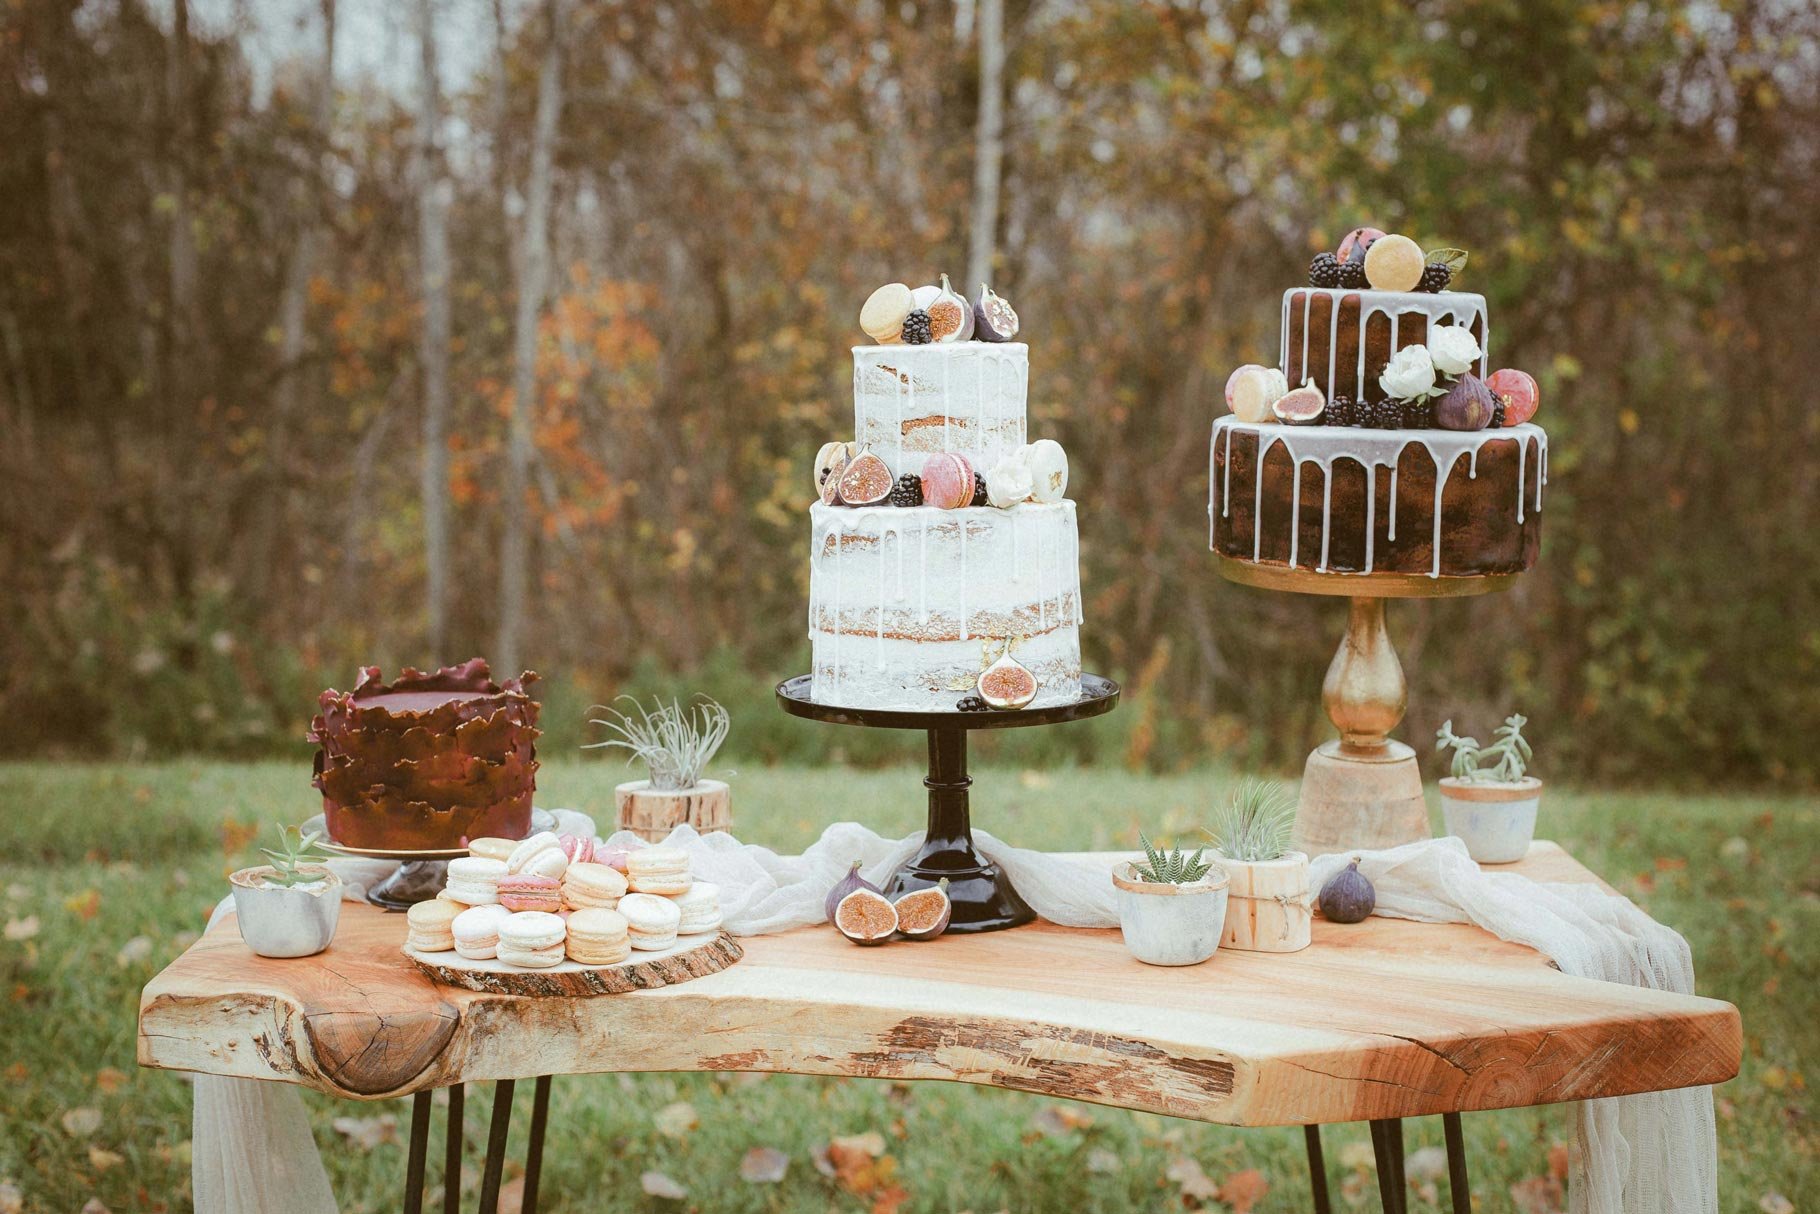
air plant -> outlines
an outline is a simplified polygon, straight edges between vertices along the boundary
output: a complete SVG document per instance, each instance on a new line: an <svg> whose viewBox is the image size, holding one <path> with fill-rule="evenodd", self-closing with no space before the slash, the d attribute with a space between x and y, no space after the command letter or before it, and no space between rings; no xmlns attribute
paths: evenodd
<svg viewBox="0 0 1820 1214"><path fill-rule="evenodd" d="M657 699L649 709L629 695L618 698L631 703L630 711L602 705L590 710L605 714L588 722L603 727L618 736L587 744L583 748L616 747L629 750L628 763L641 759L648 768L650 788L661 791L675 791L694 787L727 735L731 720L726 709L705 695L685 709L676 699L667 704Z"/></svg>
<svg viewBox="0 0 1820 1214"><path fill-rule="evenodd" d="M1295 805L1279 785L1248 778L1232 795L1226 807L1220 813L1211 834L1221 855L1228 859L1243 862L1260 862L1280 859L1290 851Z"/></svg>
<svg viewBox="0 0 1820 1214"><path fill-rule="evenodd" d="M1160 853L1140 830L1140 837L1147 859L1144 865L1135 866L1136 875L1142 881L1160 884L1189 884L1199 881L1210 871L1211 864L1202 860L1204 848L1199 849L1191 856L1185 856L1179 847L1167 853Z"/></svg>
<svg viewBox="0 0 1820 1214"><path fill-rule="evenodd" d="M1454 734L1449 718L1437 732L1437 754L1453 748L1450 773L1452 777L1470 783L1514 783L1522 781L1533 753L1530 743L1521 736L1528 719L1520 714L1512 714L1494 732L1494 741L1482 748L1475 738Z"/></svg>
<svg viewBox="0 0 1820 1214"><path fill-rule="evenodd" d="M286 888L291 888L303 883L320 879L320 874L302 872L304 867L324 864L330 857L312 851L313 846L321 837L321 832L315 831L304 834L300 828L274 823L279 836L279 850L260 849L269 860L272 873L266 880L269 884Z"/></svg>

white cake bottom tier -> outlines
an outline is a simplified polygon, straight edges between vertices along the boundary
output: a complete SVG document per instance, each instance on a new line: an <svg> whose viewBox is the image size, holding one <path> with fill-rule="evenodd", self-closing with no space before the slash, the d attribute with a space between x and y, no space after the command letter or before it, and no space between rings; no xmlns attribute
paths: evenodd
<svg viewBox="0 0 1820 1214"><path fill-rule="evenodd" d="M813 653L812 699L820 703L917 711L947 711L973 689L979 673L1006 651L1034 673L1040 685L1036 707L1072 702L1081 694L1079 551L1074 502L1021 505L1008 510L813 506L809 634Z"/></svg>

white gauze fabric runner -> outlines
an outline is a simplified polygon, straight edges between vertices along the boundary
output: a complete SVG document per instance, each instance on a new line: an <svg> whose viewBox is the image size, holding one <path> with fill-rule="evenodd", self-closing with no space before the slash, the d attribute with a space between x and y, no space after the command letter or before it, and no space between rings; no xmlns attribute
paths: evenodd
<svg viewBox="0 0 1820 1214"><path fill-rule="evenodd" d="M1483 873L1454 838L1359 854L1362 870L1377 888L1377 914L1423 921L1470 923L1546 954L1567 974L1693 994L1692 958L1684 940L1624 899L1591 885L1539 883L1512 873ZM1710 1087L1583 1102L1578 1113L1579 1147L1569 1190L1574 1214L1717 1214L1716 1140ZM192 1182L197 1214L335 1214L336 1209L297 1087L218 1076L196 1076ZM680 825L664 843L689 851L693 875L719 885L725 928L736 935L769 934L823 922L826 893L857 859L866 879L877 885L917 850L921 833L893 841L850 821L833 825L801 855L783 855L724 833L702 834ZM1045 920L1071 927L1117 927L1116 903L1105 860L1019 849L976 829L976 847L1004 869L1030 906ZM392 870L390 861L331 861L352 901ZM1335 855L1313 861L1315 889L1350 857ZM556 810L569 833L594 833L584 817ZM618 832L608 841L634 848L645 844L630 832Z"/></svg>

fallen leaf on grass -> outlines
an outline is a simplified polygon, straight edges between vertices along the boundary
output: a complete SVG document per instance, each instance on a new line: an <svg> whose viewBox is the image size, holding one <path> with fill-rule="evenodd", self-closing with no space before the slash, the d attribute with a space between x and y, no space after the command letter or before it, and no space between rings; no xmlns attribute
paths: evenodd
<svg viewBox="0 0 1820 1214"><path fill-rule="evenodd" d="M1432 1145L1418 1149L1407 1156L1405 1167L1407 1177L1414 1180L1435 1180L1447 1174L1447 1159L1444 1149Z"/></svg>
<svg viewBox="0 0 1820 1214"><path fill-rule="evenodd" d="M1759 1075L1759 1082L1763 1088L1773 1091L1779 1091L1788 1086L1788 1072L1781 1066L1771 1065L1763 1069Z"/></svg>
<svg viewBox="0 0 1820 1214"><path fill-rule="evenodd" d="M88 1150L89 1163L98 1171L105 1171L125 1162L124 1156L116 1152L96 1146L91 1145Z"/></svg>
<svg viewBox="0 0 1820 1214"><path fill-rule="evenodd" d="M361 1149L369 1151L382 1144L396 1141L396 1117L391 1114L383 1114L375 1117L357 1118L348 1116L336 1117L331 1124L333 1129Z"/></svg>
<svg viewBox="0 0 1820 1214"><path fill-rule="evenodd" d="M153 950L153 942L148 936L140 935L132 938L125 943L116 954L115 962L118 968L126 968L149 958Z"/></svg>
<svg viewBox="0 0 1820 1214"><path fill-rule="evenodd" d="M1361 1171L1351 1171L1343 1177L1340 1189L1342 1197L1349 1206L1358 1206L1365 1203L1369 1194L1374 1193L1376 1187Z"/></svg>
<svg viewBox="0 0 1820 1214"><path fill-rule="evenodd" d="M1219 1196L1219 1187L1205 1172L1199 1162L1190 1157L1177 1157L1166 1166L1165 1178L1176 1184L1183 1198L1199 1203L1213 1200Z"/></svg>
<svg viewBox="0 0 1820 1214"><path fill-rule="evenodd" d="M1536 1176L1521 1180L1510 1186L1509 1192L1514 1208L1521 1214L1563 1214L1564 1187L1558 1179L1552 1176Z"/></svg>
<svg viewBox="0 0 1820 1214"><path fill-rule="evenodd" d="M4 927L4 936L7 941L17 942L29 940L37 936L41 928L40 920L35 914L22 918L9 918Z"/></svg>
<svg viewBox="0 0 1820 1214"><path fill-rule="evenodd" d="M674 1139L681 1139L699 1125L698 1115L692 1105L678 1101L665 1106L654 1115L654 1124L659 1133Z"/></svg>
<svg viewBox="0 0 1820 1214"><path fill-rule="evenodd" d="M160 1161L167 1164L189 1168L192 1162L192 1141L187 1139L175 1144L158 1144L154 1149L154 1153Z"/></svg>
<svg viewBox="0 0 1820 1214"><path fill-rule="evenodd" d="M100 891L92 887L64 900L64 908L85 922L93 920L99 912L101 901Z"/></svg>
<svg viewBox="0 0 1820 1214"><path fill-rule="evenodd" d="M1231 1207L1235 1214L1250 1214L1254 1207L1268 1192L1270 1185L1259 1170L1247 1169L1227 1176L1220 1184L1217 1195L1220 1201Z"/></svg>
<svg viewBox="0 0 1820 1214"><path fill-rule="evenodd" d="M1368 1143L1357 1141L1349 1141L1340 1148L1337 1157L1342 1167L1354 1170L1370 1170L1375 1171L1376 1165L1375 1153Z"/></svg>
<svg viewBox="0 0 1820 1214"><path fill-rule="evenodd" d="M1795 1207L1787 1197L1778 1192L1772 1191L1763 1194L1759 1199L1758 1208L1765 1214L1794 1214Z"/></svg>
<svg viewBox="0 0 1820 1214"><path fill-rule="evenodd" d="M1095 1148L1086 1155L1085 1166L1090 1173L1109 1174L1122 1170L1123 1164L1121 1157L1107 1148Z"/></svg>
<svg viewBox="0 0 1820 1214"><path fill-rule="evenodd" d="M1032 1126L1041 1136L1052 1137L1093 1126L1094 1120L1091 1115L1065 1105L1045 1105L1032 1118Z"/></svg>
<svg viewBox="0 0 1820 1214"><path fill-rule="evenodd" d="M642 1191L649 1196L664 1199L680 1201L686 1199L688 1193L679 1183L664 1173L656 1171L646 1171L641 1173L640 1182Z"/></svg>
<svg viewBox="0 0 1820 1214"><path fill-rule="evenodd" d="M1564 1185L1568 1177L1571 1155L1570 1147L1565 1142L1555 1141L1550 1144L1547 1156L1550 1176Z"/></svg>
<svg viewBox="0 0 1820 1214"><path fill-rule="evenodd" d="M876 1195L870 1210L870 1214L897 1214L900 1208L910 1195L901 1186L891 1186Z"/></svg>
<svg viewBox="0 0 1820 1214"><path fill-rule="evenodd" d="M118 1069L110 1067L101 1068L96 1074L95 1080L98 1090L104 1094L112 1094L121 1088L127 1080L127 1076Z"/></svg>
<svg viewBox="0 0 1820 1214"><path fill-rule="evenodd" d="M497 1214L522 1214L526 1179L521 1175L504 1182L500 1188L497 1209Z"/></svg>
<svg viewBox="0 0 1820 1214"><path fill-rule="evenodd" d="M65 1132L74 1137L86 1137L96 1132L102 1124L102 1115L98 1109L84 1106L70 1109L63 1114L60 1120Z"/></svg>
<svg viewBox="0 0 1820 1214"><path fill-rule="evenodd" d="M10 1181L0 1182L0 1214L21 1214L23 1207L23 1194L21 1189L14 1183Z"/></svg>
<svg viewBox="0 0 1820 1214"><path fill-rule="evenodd" d="M754 1147L746 1152L740 1163L739 1172L742 1179L753 1184L781 1182L786 1174L790 1160L788 1155L782 1151L771 1147Z"/></svg>

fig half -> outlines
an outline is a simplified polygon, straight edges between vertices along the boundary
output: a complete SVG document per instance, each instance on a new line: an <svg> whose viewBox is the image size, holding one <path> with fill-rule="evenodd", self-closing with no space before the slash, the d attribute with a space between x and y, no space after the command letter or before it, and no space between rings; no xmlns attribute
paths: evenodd
<svg viewBox="0 0 1820 1214"><path fill-rule="evenodd" d="M1276 400L1271 407L1273 414L1280 420L1289 424L1300 425L1315 424L1321 420L1326 404L1323 394L1310 380L1301 387L1291 390Z"/></svg>
<svg viewBox="0 0 1820 1214"><path fill-rule="evenodd" d="M917 940L932 939L942 934L951 923L952 905L947 893L948 879L943 877L936 886L914 891L901 895L894 905L899 933L908 939Z"/></svg>
<svg viewBox="0 0 1820 1214"><path fill-rule="evenodd" d="M838 479L838 493L841 501L850 506L867 506L878 505L887 499L895 483L888 466L875 454L864 452L847 464Z"/></svg>
<svg viewBox="0 0 1820 1214"><path fill-rule="evenodd" d="M834 924L841 933L856 944L867 945L881 944L890 939L898 930L898 916L893 904L880 893L869 889L857 889L843 897L837 904L833 918Z"/></svg>
<svg viewBox="0 0 1820 1214"><path fill-rule="evenodd" d="M1009 301L998 295L986 284L982 283L979 296L972 306L975 318L974 337L981 341L995 343L1009 342L1018 335L1020 320Z"/></svg>
<svg viewBox="0 0 1820 1214"><path fill-rule="evenodd" d="M977 691L991 708L999 710L1020 710L1032 703L1038 693L1038 681L1032 672L1007 652L981 673L977 681Z"/></svg>

